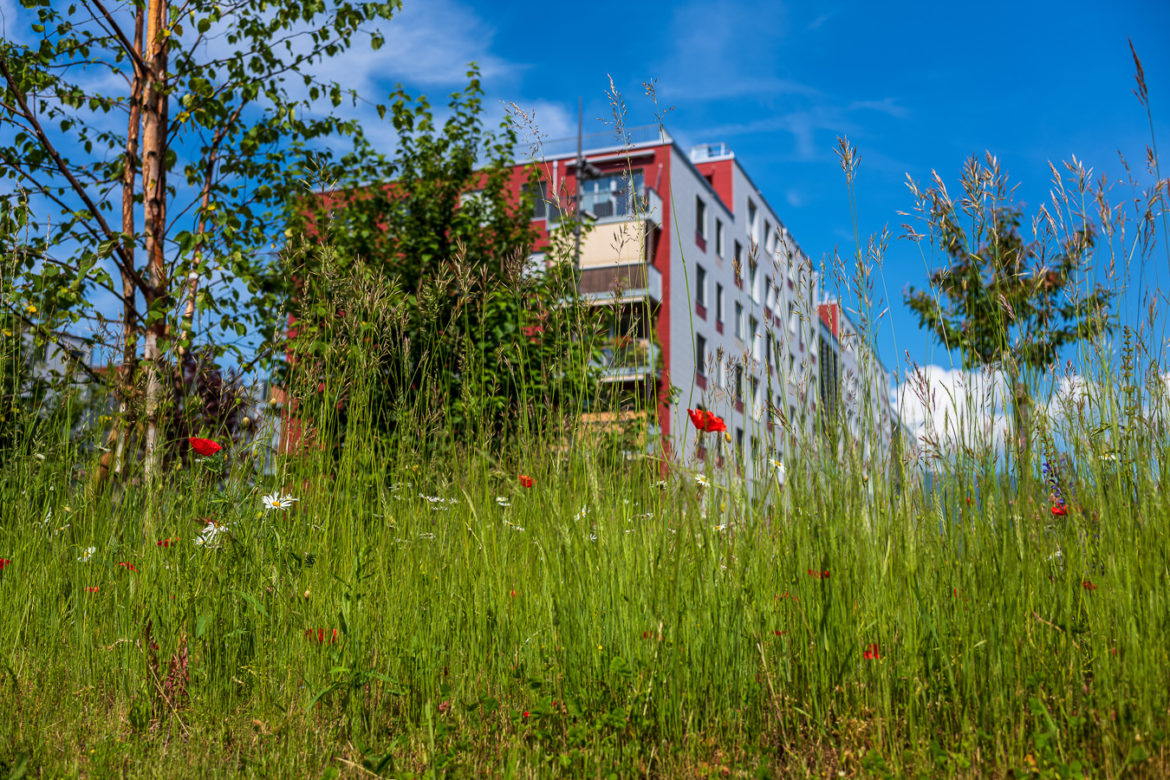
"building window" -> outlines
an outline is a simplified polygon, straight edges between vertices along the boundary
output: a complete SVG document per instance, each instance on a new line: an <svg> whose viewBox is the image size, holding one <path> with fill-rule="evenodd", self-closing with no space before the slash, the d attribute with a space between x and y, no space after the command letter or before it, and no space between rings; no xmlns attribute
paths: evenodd
<svg viewBox="0 0 1170 780"><path fill-rule="evenodd" d="M525 185L525 191L533 200L532 220L546 220L550 223L557 222L559 218L559 209L550 199L548 190L549 182L542 181L534 186Z"/></svg>
<svg viewBox="0 0 1170 780"><path fill-rule="evenodd" d="M707 275L705 270L701 265L696 265L696 286L695 299L697 306L705 308L707 304L706 291Z"/></svg>
<svg viewBox="0 0 1170 780"><path fill-rule="evenodd" d="M737 301L735 305L735 338L742 340L743 336L743 305Z"/></svg>
<svg viewBox="0 0 1170 780"><path fill-rule="evenodd" d="M758 320L752 315L749 320L749 329L750 349L751 347L753 357L758 360L760 356L759 354L758 331Z"/></svg>
<svg viewBox="0 0 1170 780"><path fill-rule="evenodd" d="M742 459L743 449L743 443L744 433L743 428L736 428L736 442L737 454L740 459Z"/></svg>
<svg viewBox="0 0 1170 780"><path fill-rule="evenodd" d="M715 300L715 318L718 324L722 325L724 321L724 294L722 284L718 283L716 285Z"/></svg>
<svg viewBox="0 0 1170 780"><path fill-rule="evenodd" d="M741 404L743 400L743 367L740 365L736 365L735 370L735 400Z"/></svg>
<svg viewBox="0 0 1170 780"><path fill-rule="evenodd" d="M580 205L580 209L599 219L632 215L636 212L643 189L643 171L638 170L581 181L582 195Z"/></svg>
<svg viewBox="0 0 1170 780"><path fill-rule="evenodd" d="M696 355L695 360L697 373L702 376L706 376L706 364L705 359L707 348L706 339L700 334L696 334L695 347L696 345Z"/></svg>
<svg viewBox="0 0 1170 780"><path fill-rule="evenodd" d="M765 299L765 307L769 310L773 308L776 301L775 290L771 277L769 275L765 275L764 281Z"/></svg>
<svg viewBox="0 0 1170 780"><path fill-rule="evenodd" d="M789 301L788 311L789 326L789 330L792 335L797 335L798 329L798 320L794 301Z"/></svg>
<svg viewBox="0 0 1170 780"><path fill-rule="evenodd" d="M715 251L717 256L721 259L724 257L724 237L723 224L721 220L716 217L715 224Z"/></svg>
<svg viewBox="0 0 1170 780"><path fill-rule="evenodd" d="M749 198L747 204L747 223L748 234L753 242L758 241L757 224L757 208L753 201Z"/></svg>
<svg viewBox="0 0 1170 780"><path fill-rule="evenodd" d="M743 272L742 261L742 245L739 240L734 241L733 268L735 276L735 280L738 287L742 288L742 276Z"/></svg>
<svg viewBox="0 0 1170 780"><path fill-rule="evenodd" d="M769 255L773 252L774 246L774 238L771 225L767 220L764 220L764 238L763 240L765 251Z"/></svg>
<svg viewBox="0 0 1170 780"><path fill-rule="evenodd" d="M707 237L706 222L706 207L701 197L696 196L696 225L695 230L697 236L705 241Z"/></svg>
<svg viewBox="0 0 1170 780"><path fill-rule="evenodd" d="M758 273L758 263L753 259L749 259L749 288L752 299L759 304Z"/></svg>

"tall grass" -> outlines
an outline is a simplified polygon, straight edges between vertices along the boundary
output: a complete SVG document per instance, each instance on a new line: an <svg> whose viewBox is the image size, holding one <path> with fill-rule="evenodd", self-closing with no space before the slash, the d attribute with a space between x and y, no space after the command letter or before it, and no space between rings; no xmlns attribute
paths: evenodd
<svg viewBox="0 0 1170 780"><path fill-rule="evenodd" d="M96 492L77 470L94 467L94 456L43 429L6 451L0 478L0 770L17 775L301 776L434 775L701 775L727 772L787 775L1164 775L1169 769L1170 508L1160 482L1167 449L1164 368L1137 360L1141 337L1127 330L1123 361L1101 361L1082 395L1037 416L1038 442L1070 510L1054 516L1045 491L1023 492L1004 474L992 442L974 443L931 460L928 480L910 464L898 473L861 462L860 448L809 445L787 454L786 480L761 467L768 489L746 490L735 469L706 466L704 486L679 462L624 458L612 449L553 427L534 427L503 451L474 435L441 450L433 445L444 429L423 392L402 410L393 441L375 436L372 377L360 364L376 347L340 332L329 356L347 362L344 448L308 448L264 476L240 459L193 463L151 494L135 486ZM393 313L375 281L338 286L348 310ZM285 510L262 508L261 496L273 492L298 499ZM322 406L317 433L339 419Z"/></svg>

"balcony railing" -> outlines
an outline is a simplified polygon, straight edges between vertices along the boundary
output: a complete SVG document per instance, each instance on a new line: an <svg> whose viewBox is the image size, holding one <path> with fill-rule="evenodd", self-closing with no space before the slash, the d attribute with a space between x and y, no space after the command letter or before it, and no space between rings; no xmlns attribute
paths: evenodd
<svg viewBox="0 0 1170 780"><path fill-rule="evenodd" d="M633 339L624 344L610 346L603 349L601 357L594 362L594 367L600 369L602 381L609 382L633 380L656 376L659 352L658 348L648 339Z"/></svg>
<svg viewBox="0 0 1170 780"><path fill-rule="evenodd" d="M581 269L579 289L582 298L594 303L626 302L647 299L657 304L662 300L662 280L661 273L649 263L633 263Z"/></svg>
<svg viewBox="0 0 1170 780"><path fill-rule="evenodd" d="M632 219L646 219L659 228L662 224L662 199L652 187L643 187L641 193L634 197L630 196L627 190L582 193L581 209L599 222L626 221ZM548 208L548 217L550 224L566 217L566 211L554 208ZM572 219L571 212L567 216Z"/></svg>

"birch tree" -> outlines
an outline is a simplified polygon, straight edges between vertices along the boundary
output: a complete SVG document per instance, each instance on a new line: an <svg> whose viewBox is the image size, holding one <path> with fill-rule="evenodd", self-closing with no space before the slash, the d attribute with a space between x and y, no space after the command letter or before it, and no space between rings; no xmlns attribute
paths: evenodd
<svg viewBox="0 0 1170 780"><path fill-rule="evenodd" d="M15 293L2 303L11 315L47 335L54 327L82 323L96 329L113 306L120 312L116 346L121 356L114 387L122 410L118 448L121 455L140 407L146 477L157 478L169 440L162 424L168 367L191 346L198 314L205 327L271 338L281 325L275 311L286 288L267 258L283 230L286 209L309 172L334 179L358 170L374 155L357 122L341 113L342 103L358 99L345 85L315 76L323 62L358 45L380 48L384 40L375 25L398 10L399 2L337 2L313 0L237 0L233 2L145 0L116 4L103 0L80 0L68 5L47 0L22 0L31 33L0 42L0 175L9 180L0 201L0 224L16 225L0 235L0 252L22 259ZM342 153L334 139L348 139Z"/></svg>

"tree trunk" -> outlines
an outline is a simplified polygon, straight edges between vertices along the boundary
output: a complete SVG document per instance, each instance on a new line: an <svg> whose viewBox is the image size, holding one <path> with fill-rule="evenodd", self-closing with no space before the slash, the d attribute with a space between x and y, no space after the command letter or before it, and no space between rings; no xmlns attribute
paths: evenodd
<svg viewBox="0 0 1170 780"><path fill-rule="evenodd" d="M120 269L123 290L122 363L114 382L119 401L119 418L116 423L120 428L114 459L114 474L119 479L123 474L127 447L134 425L132 400L137 370L137 339L138 317L135 304L137 287L125 269ZM122 231L125 236L124 249L130 265L134 267L135 239L134 198L138 164L138 146L141 123L141 107L144 83L147 76L136 64L131 98L122 183ZM143 49L144 8L139 6L135 14L134 49L141 56Z"/></svg>
<svg viewBox="0 0 1170 780"><path fill-rule="evenodd" d="M143 355L147 369L145 408L145 475L148 482L154 481L161 473L161 409L164 387L164 356L162 351L167 334L168 284L164 253L166 208L165 165L167 102L164 83L167 63L166 0L150 0L147 15L146 89L143 110L143 183L145 248L147 256L149 283L145 292L147 317Z"/></svg>
<svg viewBox="0 0 1170 780"><path fill-rule="evenodd" d="M1030 493L1032 469L1032 443L1030 427L1031 417L1031 398L1026 382L1021 379L1019 368L1014 366L1009 371L1009 385L1011 393L1012 413L1012 446L1016 459L1017 487L1026 495Z"/></svg>

